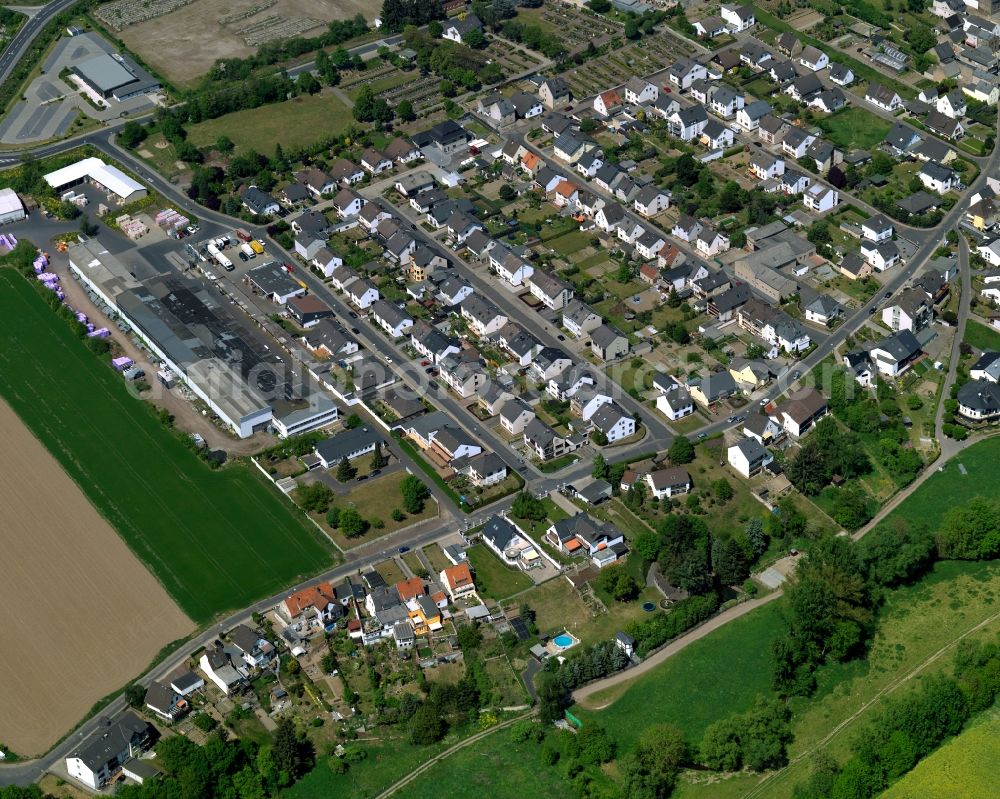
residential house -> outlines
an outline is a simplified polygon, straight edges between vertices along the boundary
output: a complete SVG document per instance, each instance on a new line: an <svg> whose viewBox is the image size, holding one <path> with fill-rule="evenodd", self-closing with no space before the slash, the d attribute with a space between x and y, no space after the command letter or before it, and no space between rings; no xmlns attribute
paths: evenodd
<svg viewBox="0 0 1000 799"><path fill-rule="evenodd" d="M692 478L686 469L679 467L670 467L653 471L646 474L642 478L650 490L650 496L659 500L689 493L693 486Z"/></svg>
<svg viewBox="0 0 1000 799"><path fill-rule="evenodd" d="M916 175L927 189L943 194L958 187L961 182L956 172L933 161L927 161Z"/></svg>
<svg viewBox="0 0 1000 799"><path fill-rule="evenodd" d="M357 165L348 160L343 158L339 158L334 161L329 170L330 177L337 183L344 183L349 185L361 182L365 177L365 171Z"/></svg>
<svg viewBox="0 0 1000 799"><path fill-rule="evenodd" d="M704 226L701 223L690 216L682 213L679 216L671 231L672 235L679 239L689 243L694 242Z"/></svg>
<svg viewBox="0 0 1000 799"><path fill-rule="evenodd" d="M748 393L763 387L775 376L771 369L764 361L741 358L734 358L729 366L729 373L738 384L740 388Z"/></svg>
<svg viewBox="0 0 1000 799"><path fill-rule="evenodd" d="M830 62L828 76L831 82L842 87L846 87L855 81L855 75L849 67L836 62Z"/></svg>
<svg viewBox="0 0 1000 799"><path fill-rule="evenodd" d="M547 79L541 83L538 90L540 98L546 107L550 110L563 107L567 105L571 102L571 93L568 84L560 77L556 77Z"/></svg>
<svg viewBox="0 0 1000 799"><path fill-rule="evenodd" d="M882 142L882 146L896 157L902 157L910 153L922 142L923 138L915 130L901 122L896 121Z"/></svg>
<svg viewBox="0 0 1000 799"><path fill-rule="evenodd" d="M565 329L576 338L580 338L602 325L602 318L588 306L578 299L574 298L568 302L563 311L562 324Z"/></svg>
<svg viewBox="0 0 1000 799"><path fill-rule="evenodd" d="M728 32L727 26L724 20L718 16L710 16L694 21L693 27L698 36L709 39L718 37Z"/></svg>
<svg viewBox="0 0 1000 799"><path fill-rule="evenodd" d="M654 184L650 184L638 192L633 203L635 210L644 217L651 218L668 208L670 203L670 192L660 188Z"/></svg>
<svg viewBox="0 0 1000 799"><path fill-rule="evenodd" d="M797 159L805 156L807 151L811 144L815 141L816 137L801 128L792 125L786 132L782 142L782 151L793 159Z"/></svg>
<svg viewBox="0 0 1000 799"><path fill-rule="evenodd" d="M965 130L959 118L952 117L940 111L933 110L925 117L924 122L925 127L931 132L943 138L955 140L961 138L964 134Z"/></svg>
<svg viewBox="0 0 1000 799"><path fill-rule="evenodd" d="M69 753L65 760L66 770L70 777L97 792L110 784L120 775L122 765L132 758L139 756L155 737L155 729L147 722L129 710L113 721L106 719L102 720L94 731Z"/></svg>
<svg viewBox="0 0 1000 799"><path fill-rule="evenodd" d="M921 355L921 347L913 332L906 330L900 330L890 335L870 350L869 356L879 373L893 377L900 375Z"/></svg>
<svg viewBox="0 0 1000 799"><path fill-rule="evenodd" d="M773 56L770 50L757 40L753 39L749 39L742 44L739 53L739 62L748 66L757 71L762 71L768 67L773 60Z"/></svg>
<svg viewBox="0 0 1000 799"><path fill-rule="evenodd" d="M846 107L847 102L843 93L840 89L835 88L823 90L809 99L807 105L820 111L826 113L833 113Z"/></svg>
<svg viewBox="0 0 1000 799"><path fill-rule="evenodd" d="M701 104L681 108L668 118L668 129L671 134L685 141L691 141L699 137L703 131L708 121L707 113Z"/></svg>
<svg viewBox="0 0 1000 799"><path fill-rule="evenodd" d="M782 422L783 428L788 434L796 438L802 437L812 428L817 421L828 413L828 405L826 400L820 392L810 387L790 394L787 400L780 405L776 412Z"/></svg>
<svg viewBox="0 0 1000 799"><path fill-rule="evenodd" d="M694 407L688 388L680 384L674 378L664 375L665 390L661 388L656 400L656 408L673 422L694 412ZM654 385L658 384L656 380L662 376L657 374L654 378Z"/></svg>
<svg viewBox="0 0 1000 799"><path fill-rule="evenodd" d="M545 307L551 310L562 310L574 296L574 290L571 285L549 273L534 269L529 279L529 288L532 295L542 302Z"/></svg>
<svg viewBox="0 0 1000 799"><path fill-rule="evenodd" d="M242 205L252 214L260 216L269 216L280 212L280 205L276 199L270 194L262 190L255 186L250 186L241 196Z"/></svg>
<svg viewBox="0 0 1000 799"><path fill-rule="evenodd" d="M460 310L461 315L467 322L471 331L480 338L496 333L507 323L508 317L504 314L494 305L478 295L473 294L462 303Z"/></svg>
<svg viewBox="0 0 1000 799"><path fill-rule="evenodd" d="M616 90L607 90L597 94L593 102L593 108L599 114L605 117L610 117L622 106L622 100L619 94Z"/></svg>
<svg viewBox="0 0 1000 799"><path fill-rule="evenodd" d="M610 524L596 519L585 513L577 513L576 515L560 520L549 527L545 535L545 540L562 553L569 555L584 555L600 568L616 561L627 553L622 533Z"/></svg>
<svg viewBox="0 0 1000 799"><path fill-rule="evenodd" d="M722 4L720 8L720 15L730 30L735 33L748 30L756 24L754 9L751 5L745 5L741 6Z"/></svg>
<svg viewBox="0 0 1000 799"><path fill-rule="evenodd" d="M904 104L902 98L895 91L888 87L878 83L870 83L866 90L865 97L866 101L888 112L893 113L903 108Z"/></svg>
<svg viewBox="0 0 1000 799"><path fill-rule="evenodd" d="M332 193L337 187L337 181L333 179L330 175L314 168L295 173L296 180L306 186L312 194L318 197Z"/></svg>
<svg viewBox="0 0 1000 799"><path fill-rule="evenodd" d="M826 53L811 45L807 45L799 54L797 63L815 72L822 70L829 66L829 58Z"/></svg>
<svg viewBox="0 0 1000 799"><path fill-rule="evenodd" d="M651 103L657 99L659 92L656 85L637 76L633 76L627 80L623 87L624 93L624 98L627 103L635 105L643 105Z"/></svg>
<svg viewBox="0 0 1000 799"><path fill-rule="evenodd" d="M882 320L892 331L906 330L916 333L931 323L934 317L932 302L921 289L912 286L903 290L894 298L888 302L882 311Z"/></svg>
<svg viewBox="0 0 1000 799"><path fill-rule="evenodd" d="M758 138L763 142L770 145L777 144L781 139L785 131L788 127L788 123L782 119L771 114L767 114L759 120L757 130Z"/></svg>
<svg viewBox="0 0 1000 799"><path fill-rule="evenodd" d="M536 417L530 420L525 426L523 432L523 442L534 454L540 460L545 461L561 457L578 448L579 444L570 438L558 434Z"/></svg>
<svg viewBox="0 0 1000 799"><path fill-rule="evenodd" d="M736 121L745 131L755 131L759 126L760 120L771 113L772 107L766 100L757 100L748 104L736 112Z"/></svg>
<svg viewBox="0 0 1000 799"><path fill-rule="evenodd" d="M361 159L361 166L367 171L373 175L378 175L392 168L393 164L393 160L383 153L370 146L362 152Z"/></svg>
<svg viewBox="0 0 1000 799"><path fill-rule="evenodd" d="M751 154L749 165L749 171L760 180L768 180L779 178L784 175L785 169L785 160L762 149L758 149Z"/></svg>
<svg viewBox="0 0 1000 799"><path fill-rule="evenodd" d="M420 159L422 156L420 150L415 144L404 137L397 137L392 139L384 150L385 156L401 164L407 164Z"/></svg>
<svg viewBox="0 0 1000 799"><path fill-rule="evenodd" d="M414 321L410 315L393 303L380 299L371 304L370 318L393 339L402 338L412 327Z"/></svg>
<svg viewBox="0 0 1000 799"><path fill-rule="evenodd" d="M760 474L769 463L773 462L773 455L758 441L754 438L747 437L727 448L727 460L737 473L748 479Z"/></svg>
<svg viewBox="0 0 1000 799"><path fill-rule="evenodd" d="M787 94L797 101L802 102L806 102L824 90L823 84L815 73L808 73L792 80L783 90L785 94Z"/></svg>
<svg viewBox="0 0 1000 799"><path fill-rule="evenodd" d="M617 360L626 356L629 351L629 345L628 338L619 331L607 324L602 324L591 331L591 351L599 358L605 361Z"/></svg>
<svg viewBox="0 0 1000 799"><path fill-rule="evenodd" d="M165 722L173 722L187 713L190 708L189 704L185 698L169 685L154 680L150 682L145 695L144 706Z"/></svg>
<svg viewBox="0 0 1000 799"><path fill-rule="evenodd" d="M711 150L720 150L732 146L734 139L734 134L732 130L721 122L712 118L705 126L700 138L700 143Z"/></svg>
<svg viewBox="0 0 1000 799"><path fill-rule="evenodd" d="M469 138L469 134L463 127L453 120L447 119L426 130L416 134L413 138L413 144L421 150L427 147L432 147L439 150L446 155L451 155L465 148Z"/></svg>
<svg viewBox="0 0 1000 799"><path fill-rule="evenodd" d="M891 240L894 234L894 227L891 221L882 214L876 214L861 223L861 231L863 239L876 243L879 243Z"/></svg>
<svg viewBox="0 0 1000 799"><path fill-rule="evenodd" d="M704 65L692 60L688 58L681 58L674 62L668 69L668 76L669 82L679 87L681 91L685 91L689 89L694 81L707 78L707 71Z"/></svg>
<svg viewBox="0 0 1000 799"><path fill-rule="evenodd" d="M519 398L515 399L504 404L499 413L500 425L508 434L515 435L522 434L526 426L535 416L534 411Z"/></svg>
<svg viewBox="0 0 1000 799"><path fill-rule="evenodd" d="M450 566L440 572L439 581L453 601L474 593L476 588L470 567L467 562L462 562L456 565Z"/></svg>
<svg viewBox="0 0 1000 799"><path fill-rule="evenodd" d="M839 192L835 189L816 182L806 190L803 199L805 207L817 213L824 213L831 210L839 205Z"/></svg>
<svg viewBox="0 0 1000 799"><path fill-rule="evenodd" d="M343 617L344 605L338 597L330 582L322 582L315 585L304 588L286 597L278 606L278 612L289 624L300 627L302 631L307 631L313 626L325 628Z"/></svg>
<svg viewBox="0 0 1000 799"><path fill-rule="evenodd" d="M819 295L805 306L804 313L806 320L813 323L828 326L836 319L842 315L843 311L842 307L838 302L828 295L823 294Z"/></svg>
<svg viewBox="0 0 1000 799"><path fill-rule="evenodd" d="M703 226L699 232L696 239L696 248L704 257L711 257L716 255L729 249L730 243L728 236L710 226Z"/></svg>
<svg viewBox="0 0 1000 799"><path fill-rule="evenodd" d="M346 290L349 300L358 308L364 310L368 309L380 296L378 289L371 281L365 278L359 278L358 280L352 281Z"/></svg>
<svg viewBox="0 0 1000 799"><path fill-rule="evenodd" d="M627 414L614 402L603 403L591 414L589 421L594 428L604 435L609 444L623 439L635 434L637 427L635 418Z"/></svg>
<svg viewBox="0 0 1000 799"><path fill-rule="evenodd" d="M313 295L307 295L290 298L286 304L290 315L302 328L308 329L318 324L321 320L333 317L333 312L328 305Z"/></svg>
<svg viewBox="0 0 1000 799"><path fill-rule="evenodd" d="M954 119L960 119L966 115L967 111L967 103L963 92L960 88L955 88L939 95L936 104L936 110Z"/></svg>
<svg viewBox="0 0 1000 799"><path fill-rule="evenodd" d="M728 371L721 371L711 373L697 382L691 382L688 389L692 398L701 405L708 409L717 403L737 393L739 389L735 381Z"/></svg>
<svg viewBox="0 0 1000 799"><path fill-rule="evenodd" d="M982 379L968 381L960 387L957 395L958 411L960 415L973 421L993 421L1000 418L1000 384L987 380Z"/></svg>

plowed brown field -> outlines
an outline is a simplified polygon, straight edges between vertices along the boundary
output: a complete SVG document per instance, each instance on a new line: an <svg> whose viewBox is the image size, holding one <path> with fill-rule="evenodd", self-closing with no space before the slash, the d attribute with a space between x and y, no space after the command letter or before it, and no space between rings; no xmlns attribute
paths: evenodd
<svg viewBox="0 0 1000 799"><path fill-rule="evenodd" d="M0 586L0 741L22 756L42 754L84 716L94 703L140 674L165 644L188 635L194 626L25 426L5 402L0 403Z"/></svg>

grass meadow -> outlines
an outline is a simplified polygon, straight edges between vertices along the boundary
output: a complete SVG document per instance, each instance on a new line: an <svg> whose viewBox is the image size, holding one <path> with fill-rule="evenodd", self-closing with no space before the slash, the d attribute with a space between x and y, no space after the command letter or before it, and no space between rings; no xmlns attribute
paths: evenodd
<svg viewBox="0 0 1000 799"><path fill-rule="evenodd" d="M1000 350L1000 332L994 329L975 321L969 320L967 323L964 338L963 340L974 348L985 351L990 350L995 351Z"/></svg>
<svg viewBox="0 0 1000 799"><path fill-rule="evenodd" d="M328 89L319 94L295 98L279 105L238 111L192 125L189 129L189 139L195 146L204 147L213 144L224 134L235 144L238 152L253 150L269 156L279 142L285 150L311 145L323 137L338 134L355 122L350 109Z"/></svg>
<svg viewBox="0 0 1000 799"><path fill-rule="evenodd" d="M12 269L0 269L0 393L181 607L195 621L203 624L222 612L242 607L322 569L332 563L332 548L264 479L241 464L213 472L155 419L146 404L128 394L121 377L89 352L64 322L56 318L32 286ZM38 486L38 502L58 501ZM73 530L66 530L67 545L72 545Z"/></svg>

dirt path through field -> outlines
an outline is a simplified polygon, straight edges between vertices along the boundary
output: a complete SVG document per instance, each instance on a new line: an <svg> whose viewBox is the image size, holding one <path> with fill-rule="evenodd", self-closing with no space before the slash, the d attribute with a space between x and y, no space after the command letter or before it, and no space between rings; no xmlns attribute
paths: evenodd
<svg viewBox="0 0 1000 799"><path fill-rule="evenodd" d="M39 755L86 715L95 702L121 687L145 669L163 646L190 633L194 626L21 421L5 402L0 401L0 463L4 464L0 492L0 604L4 609L0 622L0 740L21 756Z"/></svg>

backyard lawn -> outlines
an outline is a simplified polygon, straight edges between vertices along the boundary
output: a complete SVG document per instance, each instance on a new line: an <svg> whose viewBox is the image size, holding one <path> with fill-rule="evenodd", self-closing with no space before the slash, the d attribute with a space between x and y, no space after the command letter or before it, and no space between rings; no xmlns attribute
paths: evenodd
<svg viewBox="0 0 1000 799"><path fill-rule="evenodd" d="M355 122L350 109L328 90L319 94L305 97L297 97L280 105L280 109L267 107L238 111L193 125L188 129L190 141L198 147L210 146L222 135L228 136L240 151L253 150L270 156L278 142L287 150L312 144L324 137L338 134Z"/></svg>
<svg viewBox="0 0 1000 799"><path fill-rule="evenodd" d="M891 123L878 117L862 108L855 106L850 106L839 112L818 121L819 127L823 129L827 136L836 146L846 149L860 148L868 150L878 145L884 138L891 128Z"/></svg>
<svg viewBox="0 0 1000 799"><path fill-rule="evenodd" d="M481 543L467 550L468 561L472 568L477 589L483 596L500 600L532 587L532 580L518 569L507 566Z"/></svg>
<svg viewBox="0 0 1000 799"><path fill-rule="evenodd" d="M975 348L984 351L989 350L996 351L1000 351L1000 332L975 321L968 320L963 341Z"/></svg>

